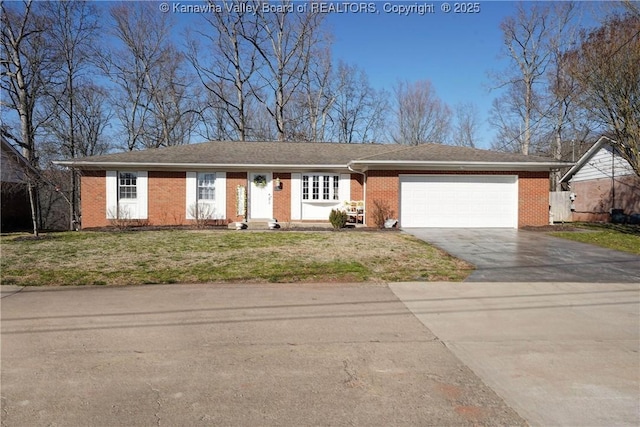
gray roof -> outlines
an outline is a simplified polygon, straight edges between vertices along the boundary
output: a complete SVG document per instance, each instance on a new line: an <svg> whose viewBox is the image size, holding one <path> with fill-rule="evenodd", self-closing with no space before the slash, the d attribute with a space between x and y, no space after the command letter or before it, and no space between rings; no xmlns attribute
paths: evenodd
<svg viewBox="0 0 640 427"><path fill-rule="evenodd" d="M402 146L394 145L402 148L387 152L357 159L363 161L370 160L393 161L454 161L477 162L515 162L536 163L553 161L553 159L545 157L494 151L465 147L452 146L441 144L423 144L415 146Z"/></svg>
<svg viewBox="0 0 640 427"><path fill-rule="evenodd" d="M329 169L345 169L350 166L357 170L380 169L387 169L404 166L408 168L445 168L449 166L459 169L466 165L489 169L502 168L535 168L543 170L571 164L557 162L549 158L460 147L438 144L424 144L417 146L410 146L394 144L351 144L329 143L261 142L217 142L210 142L89 157L57 162L56 163L82 169L104 169L116 167L138 167L150 169L169 169L207 167L224 167L228 170L267 167L282 169L293 169L300 166Z"/></svg>

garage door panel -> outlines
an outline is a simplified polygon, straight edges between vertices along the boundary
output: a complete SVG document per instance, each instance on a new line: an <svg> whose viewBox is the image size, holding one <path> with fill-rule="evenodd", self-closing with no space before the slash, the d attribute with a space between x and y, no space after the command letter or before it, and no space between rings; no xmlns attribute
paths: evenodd
<svg viewBox="0 0 640 427"><path fill-rule="evenodd" d="M406 227L510 227L515 228L517 224L517 176L505 175L404 175L400 177L401 203L401 226Z"/></svg>

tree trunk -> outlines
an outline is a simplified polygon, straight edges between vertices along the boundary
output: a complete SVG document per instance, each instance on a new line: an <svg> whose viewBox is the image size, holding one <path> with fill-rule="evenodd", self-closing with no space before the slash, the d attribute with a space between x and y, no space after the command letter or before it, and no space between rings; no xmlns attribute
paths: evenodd
<svg viewBox="0 0 640 427"><path fill-rule="evenodd" d="M39 237L38 223L37 219L36 198L36 192L31 178L28 178L28 192L30 203L31 211L31 215L33 230L33 236L37 238Z"/></svg>

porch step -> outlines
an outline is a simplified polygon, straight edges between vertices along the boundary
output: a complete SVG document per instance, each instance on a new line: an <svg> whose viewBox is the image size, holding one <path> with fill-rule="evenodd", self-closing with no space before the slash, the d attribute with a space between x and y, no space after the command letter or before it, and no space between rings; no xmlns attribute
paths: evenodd
<svg viewBox="0 0 640 427"><path fill-rule="evenodd" d="M247 224L247 225L246 229L251 230L269 230L269 222L267 221L255 220L251 220L247 222L244 223ZM233 222L228 225L229 230L230 229L236 229L236 222Z"/></svg>
<svg viewBox="0 0 640 427"><path fill-rule="evenodd" d="M265 230L269 229L268 222L266 221L258 221L250 220L247 224L247 229L250 230Z"/></svg>
<svg viewBox="0 0 640 427"><path fill-rule="evenodd" d="M297 229L309 230L310 229L332 229L331 223L326 222L318 223L308 223L296 222L294 223L289 222L285 223L278 223L281 228L294 230ZM255 220L251 220L248 222L246 222L248 230L269 230L268 221ZM228 225L228 229L236 229L236 222L233 222ZM355 227L360 227L363 225L359 224Z"/></svg>

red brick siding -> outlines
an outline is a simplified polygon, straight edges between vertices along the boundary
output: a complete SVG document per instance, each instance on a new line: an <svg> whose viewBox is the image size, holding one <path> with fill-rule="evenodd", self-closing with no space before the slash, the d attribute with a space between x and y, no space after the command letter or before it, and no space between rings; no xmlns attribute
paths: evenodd
<svg viewBox="0 0 640 427"><path fill-rule="evenodd" d="M106 215L106 171L83 171L81 177L81 218L82 228L102 227L109 225Z"/></svg>
<svg viewBox="0 0 640 427"><path fill-rule="evenodd" d="M363 188L364 176L359 174L351 174L350 186L350 190L351 200L364 200L364 193Z"/></svg>
<svg viewBox="0 0 640 427"><path fill-rule="evenodd" d="M549 224L549 172L519 172L518 186L519 196L518 227L531 226L540 226Z"/></svg>
<svg viewBox="0 0 640 427"><path fill-rule="evenodd" d="M374 225L371 220L375 202L379 202L382 205L387 205L393 212L394 217L399 215L399 171L368 171L366 186L366 207L365 218L367 225ZM404 173L412 173L410 172L401 172Z"/></svg>
<svg viewBox="0 0 640 427"><path fill-rule="evenodd" d="M276 178L280 179L282 189L277 191L276 191L274 186L273 196L273 216L280 222L289 222L291 219L291 173L274 173L273 175L274 183Z"/></svg>
<svg viewBox="0 0 640 427"><path fill-rule="evenodd" d="M189 223L186 219L186 172L156 172L150 171L148 174L148 220L151 225L183 225Z"/></svg>
<svg viewBox="0 0 640 427"><path fill-rule="evenodd" d="M229 222L234 222L244 220L242 217L237 215L237 186L242 185L247 189L247 172L227 172L226 177L226 217Z"/></svg>
<svg viewBox="0 0 640 427"><path fill-rule="evenodd" d="M573 216L573 221L610 221L610 209L623 209L625 214L640 213L640 177L633 175L616 177L614 187L612 192L612 182L611 178L605 178L586 181L571 182L571 191L576 194L576 199L574 203L575 209Z"/></svg>
<svg viewBox="0 0 640 427"><path fill-rule="evenodd" d="M385 203L394 211L394 215L399 216L399 193L400 189L399 174L420 174L431 175L435 174L490 175L518 175L519 206L518 221L518 227L542 225L548 224L549 216L549 172L527 172L505 171L500 172L482 171L466 171L462 172L454 171L370 171L367 180L367 216L370 217L375 199Z"/></svg>

